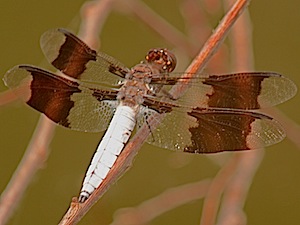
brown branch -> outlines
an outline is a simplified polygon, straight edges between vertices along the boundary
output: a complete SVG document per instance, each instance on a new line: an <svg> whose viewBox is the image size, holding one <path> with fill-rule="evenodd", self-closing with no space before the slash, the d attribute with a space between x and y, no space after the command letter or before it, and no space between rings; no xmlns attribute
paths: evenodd
<svg viewBox="0 0 300 225"><path fill-rule="evenodd" d="M170 189L155 197L144 202L138 206L134 208L128 208L117 210L115 218L111 225L134 225L147 224L162 214L171 210L177 207L192 201L203 198L206 194L210 185L210 180L203 180L198 182L187 184L174 188L170 188Z"/></svg>
<svg viewBox="0 0 300 225"><path fill-rule="evenodd" d="M105 193L109 186L116 182L125 172L131 165L134 158L140 148L145 141L149 134L149 129L145 127L140 129L131 141L127 145L118 158L114 167L110 171L107 176L101 184L93 193L88 199L85 203L81 204L76 208L76 212L74 214L71 206L66 214L60 224L76 224L87 212L101 197ZM214 53L218 48L224 39L228 31L244 9L245 9L249 1L243 0L239 0L224 17L212 35L208 40L196 58L192 63L187 70L187 74L195 73L201 71L205 66ZM149 121L149 125L155 129L155 125L157 126L163 117L164 116L159 116L161 117L154 120ZM172 93L176 94L180 93L188 87L184 86L182 87L177 87L172 90Z"/></svg>
<svg viewBox="0 0 300 225"><path fill-rule="evenodd" d="M124 5L130 12L146 25L167 41L167 42L172 44L178 48L182 50L192 57L197 53L197 45L187 40L186 36L177 29L158 14L141 1L134 0L123 1L121 5L122 6ZM121 8L124 10L124 7Z"/></svg>
<svg viewBox="0 0 300 225"><path fill-rule="evenodd" d="M55 124L48 119L44 116L41 116L39 122L31 139L30 143L27 148L24 156L17 168L10 181L4 191L1 195L0 204L0 224L5 224L8 220L12 214L14 210L19 203L22 197L30 182L38 170L42 167L44 163L47 159L49 154L49 149L48 147L51 141L54 132Z"/></svg>
<svg viewBox="0 0 300 225"><path fill-rule="evenodd" d="M12 90L8 90L6 91L5 91L1 93L0 94L0 106L3 106L16 101L19 99L16 94L11 91Z"/></svg>
<svg viewBox="0 0 300 225"><path fill-rule="evenodd" d="M264 150L255 150L257 151L244 152L237 155L239 163L233 176L231 181L226 187L223 198L220 211L218 217L218 225L239 225L246 224L246 217L243 209L247 195L255 174L259 167L264 155Z"/></svg>
<svg viewBox="0 0 300 225"><path fill-rule="evenodd" d="M280 123L284 128L288 139L294 143L300 151L300 141L299 136L300 138L300 125L296 123L296 122L289 118L280 110L276 108L267 108L269 109L265 109L262 111L270 115L280 122Z"/></svg>
<svg viewBox="0 0 300 225"><path fill-rule="evenodd" d="M264 155L264 151L256 151L241 153L236 153L235 157L236 157L239 163L233 175L231 180L226 187L218 218L218 223L223 225L246 224L246 217L243 209L249 188L253 180L254 175L259 167ZM229 38L231 44L232 54L233 70L238 71L253 70L253 55L250 17L248 13L244 13L231 31ZM227 1L228 5L233 1Z"/></svg>
<svg viewBox="0 0 300 225"><path fill-rule="evenodd" d="M106 0L98 1L100 0L96 1L91 1L84 4L81 9L81 16L82 20L79 31L78 36L91 47L95 48L93 49L98 49L100 46L100 41L99 36L100 34L107 17L110 13L115 0Z"/></svg>
<svg viewBox="0 0 300 225"><path fill-rule="evenodd" d="M218 9L222 8L222 2L218 0L203 0L203 4L205 9L211 14L214 15Z"/></svg>
<svg viewBox="0 0 300 225"><path fill-rule="evenodd" d="M202 212L201 220L200 224L203 225L211 225L215 224L215 222L217 214L221 200L221 195L223 192L229 180L232 176L235 171L236 171L239 159L238 157L233 156L221 169L216 176L212 181L208 192L205 198L204 204Z"/></svg>
<svg viewBox="0 0 300 225"><path fill-rule="evenodd" d="M248 11L245 11L244 13L232 28L228 38L230 42L231 62L231 66L232 70L236 72L243 71L249 71L254 70L254 58L253 54L252 33L252 26L250 16ZM227 0L229 2L233 2L228 0Z"/></svg>
<svg viewBox="0 0 300 225"><path fill-rule="evenodd" d="M238 18L248 5L250 1L242 0L238 0L227 13L222 20L211 36L205 44L199 55L196 58L189 68L187 72L193 72L193 71L197 72L201 70L206 64L210 59L219 46L223 41L230 29Z"/></svg>
<svg viewBox="0 0 300 225"><path fill-rule="evenodd" d="M41 116L37 126L29 144L22 159L12 177L7 185L5 189L1 194L0 201L0 224L5 224L9 219L20 202L20 201L32 179L39 169L42 168L44 163L47 159L50 152L48 147L52 139L55 127L55 124L48 119L44 116ZM13 91L9 90L0 94L0 105L2 106L15 101L19 100L17 95Z"/></svg>
<svg viewBox="0 0 300 225"><path fill-rule="evenodd" d="M1 195L0 204L0 224L5 224L8 220L19 203L30 182L36 173L42 166L45 161L46 161L49 154L49 146L54 132L55 124L42 115L33 135L29 145L28 146L25 154L22 160L6 188ZM101 1L102 7L90 7L94 4L98 6L95 1L85 5L85 8L82 13L87 13L92 14L97 19L91 20L85 15L82 25L83 24L80 35L82 36L86 43L95 48L100 45L98 41L97 42L101 26L109 11L108 8L110 8L113 2L112 0L104 0L106 1ZM0 104L3 105L18 99L9 91L1 95Z"/></svg>
<svg viewBox="0 0 300 225"><path fill-rule="evenodd" d="M218 225L224 225L247 224L247 218L243 209L248 193L251 183L252 185L253 178L263 159L264 151L260 150L249 152L238 155L239 163L230 183L227 186L225 191L218 218ZM253 70L253 57L251 33L251 24L249 14L245 13L237 23L233 29L230 38L232 45L233 53L232 55L233 67L235 71ZM264 110L264 112L268 112L268 114L274 115L286 129L288 138L294 142L299 148L300 144L299 139L300 129L299 125L289 119L282 113L278 110L274 108Z"/></svg>

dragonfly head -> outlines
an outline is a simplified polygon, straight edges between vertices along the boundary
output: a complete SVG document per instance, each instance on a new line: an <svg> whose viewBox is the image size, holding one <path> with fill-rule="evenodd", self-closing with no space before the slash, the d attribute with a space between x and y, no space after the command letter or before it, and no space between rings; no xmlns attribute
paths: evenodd
<svg viewBox="0 0 300 225"><path fill-rule="evenodd" d="M154 48L156 49L150 49L145 57L148 63L158 66L162 73L163 72L171 72L175 69L176 65L176 59L175 55L168 50L166 49L158 48Z"/></svg>

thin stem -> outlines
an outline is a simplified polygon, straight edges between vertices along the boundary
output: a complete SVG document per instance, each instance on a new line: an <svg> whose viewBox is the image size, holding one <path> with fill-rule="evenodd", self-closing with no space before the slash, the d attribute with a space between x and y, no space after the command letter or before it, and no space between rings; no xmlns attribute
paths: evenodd
<svg viewBox="0 0 300 225"><path fill-rule="evenodd" d="M27 148L23 158L7 186L1 195L0 204L0 224L5 224L14 212L14 210L19 203L30 182L36 173L47 159L50 152L49 145L51 143L55 128L55 124L44 116L41 116L38 124L35 130L35 132ZM84 15L84 19L82 23L81 36L84 41L94 48L99 46L98 32L100 32L101 25L108 14L109 10L108 9L112 6L113 0L102 0L104 1L92 2L85 5L85 10L81 13L92 14L95 19L93 21ZM15 96L8 91L8 92L1 96L0 103L3 105L15 100L16 100ZM95 6L90 7L90 5L96 5Z"/></svg>
<svg viewBox="0 0 300 225"><path fill-rule="evenodd" d="M239 163L233 175L231 180L226 187L224 194L223 199L218 217L218 225L239 225L246 224L246 215L243 209L248 192L253 180L253 178L261 163L264 155L264 151L260 150L245 152L237 155Z"/></svg>
<svg viewBox="0 0 300 225"><path fill-rule="evenodd" d="M48 147L52 139L55 127L54 123L44 116L41 116L39 122L31 139L30 143L27 148L24 156L17 168L10 181L5 189L1 195L0 204L0 224L5 224L11 216L19 203L31 180L38 170L43 167L43 163L47 160L49 153L49 149Z"/></svg>
<svg viewBox="0 0 300 225"><path fill-rule="evenodd" d="M211 183L209 190L205 198L204 204L202 212L201 220L200 224L203 225L211 225L215 224L215 222L220 204L221 200L221 196L229 180L232 176L233 174L236 170L238 163L238 157L231 157L231 159L225 164L214 178Z"/></svg>
<svg viewBox="0 0 300 225"><path fill-rule="evenodd" d="M191 57L196 54L196 48L195 44L189 42L185 36L178 30L168 22L165 19L155 12L144 3L141 1L133 0L128 1L122 1L122 5L124 4L130 11L135 16L146 25L150 27L154 31L163 38L169 43L181 49L185 52Z"/></svg>
<svg viewBox="0 0 300 225"><path fill-rule="evenodd" d="M0 93L0 106L3 106L15 101L18 100L18 96L14 93L11 91L10 90Z"/></svg>
<svg viewBox="0 0 300 225"><path fill-rule="evenodd" d="M232 175L232 179L227 185L224 194L223 199L218 217L218 224L223 225L246 224L246 215L243 209L248 193L248 191L252 183L254 175L258 169L264 155L264 151L252 151L250 152L245 152L240 154L236 153L234 157L237 157L238 162L239 162L236 169ZM231 44L232 54L233 70L238 71L253 70L253 54L250 16L248 13L244 13L240 20L236 24L229 35ZM227 5L233 1L226 1Z"/></svg>
<svg viewBox="0 0 300 225"><path fill-rule="evenodd" d="M155 197L144 202L138 206L134 208L130 208L122 209L118 210L115 214L115 218L111 225L134 225L147 224L162 214L173 209L177 207L185 204L192 201L203 198L206 194L210 185L210 180L203 180L198 182L187 184L174 188L170 188L170 189Z"/></svg>

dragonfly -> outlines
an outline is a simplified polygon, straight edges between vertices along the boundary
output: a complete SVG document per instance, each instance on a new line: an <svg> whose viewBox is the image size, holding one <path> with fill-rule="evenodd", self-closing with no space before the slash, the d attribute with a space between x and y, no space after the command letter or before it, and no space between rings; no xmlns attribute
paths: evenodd
<svg viewBox="0 0 300 225"><path fill-rule="evenodd" d="M97 132L106 131L95 152L85 176L79 196L78 201L82 203L88 199L95 189L99 187L113 166L134 132L144 126L151 132L146 142L159 147L189 153L216 153L226 151L237 151L257 149L275 144L285 139L285 133L281 125L275 120L269 116L255 111L262 108L273 106L286 101L296 95L297 87L291 80L275 72L245 72L229 74L198 74L190 80L190 87L181 97L174 97L169 91L171 87L186 82L185 74L172 72L176 65L176 57L171 51L162 48L150 49L144 60L130 69L114 58L102 52L97 52L69 31L61 28L50 30L43 34L40 41L42 50L50 63L61 72L56 74L46 70L30 65L18 65L8 71L3 78L5 84L30 106L45 115L57 124L70 129L86 132ZM155 129L148 120L160 115L164 116L160 124Z"/></svg>

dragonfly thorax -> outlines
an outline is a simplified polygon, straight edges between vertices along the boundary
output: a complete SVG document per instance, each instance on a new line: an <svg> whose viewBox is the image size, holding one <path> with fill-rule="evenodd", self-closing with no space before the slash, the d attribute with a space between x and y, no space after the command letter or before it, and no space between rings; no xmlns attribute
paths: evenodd
<svg viewBox="0 0 300 225"><path fill-rule="evenodd" d="M152 76L153 78L153 74L159 74L160 72L158 69L147 63L140 63L133 67L130 72L126 75L126 79L131 80L136 80L144 83L148 83L148 85L151 81Z"/></svg>
<svg viewBox="0 0 300 225"><path fill-rule="evenodd" d="M148 92L149 94L149 89L147 83L143 81L145 80L139 79L134 78L132 79L126 80L124 84L121 88L118 94L117 99L124 105L131 106L129 107L134 107L143 103L143 98Z"/></svg>

